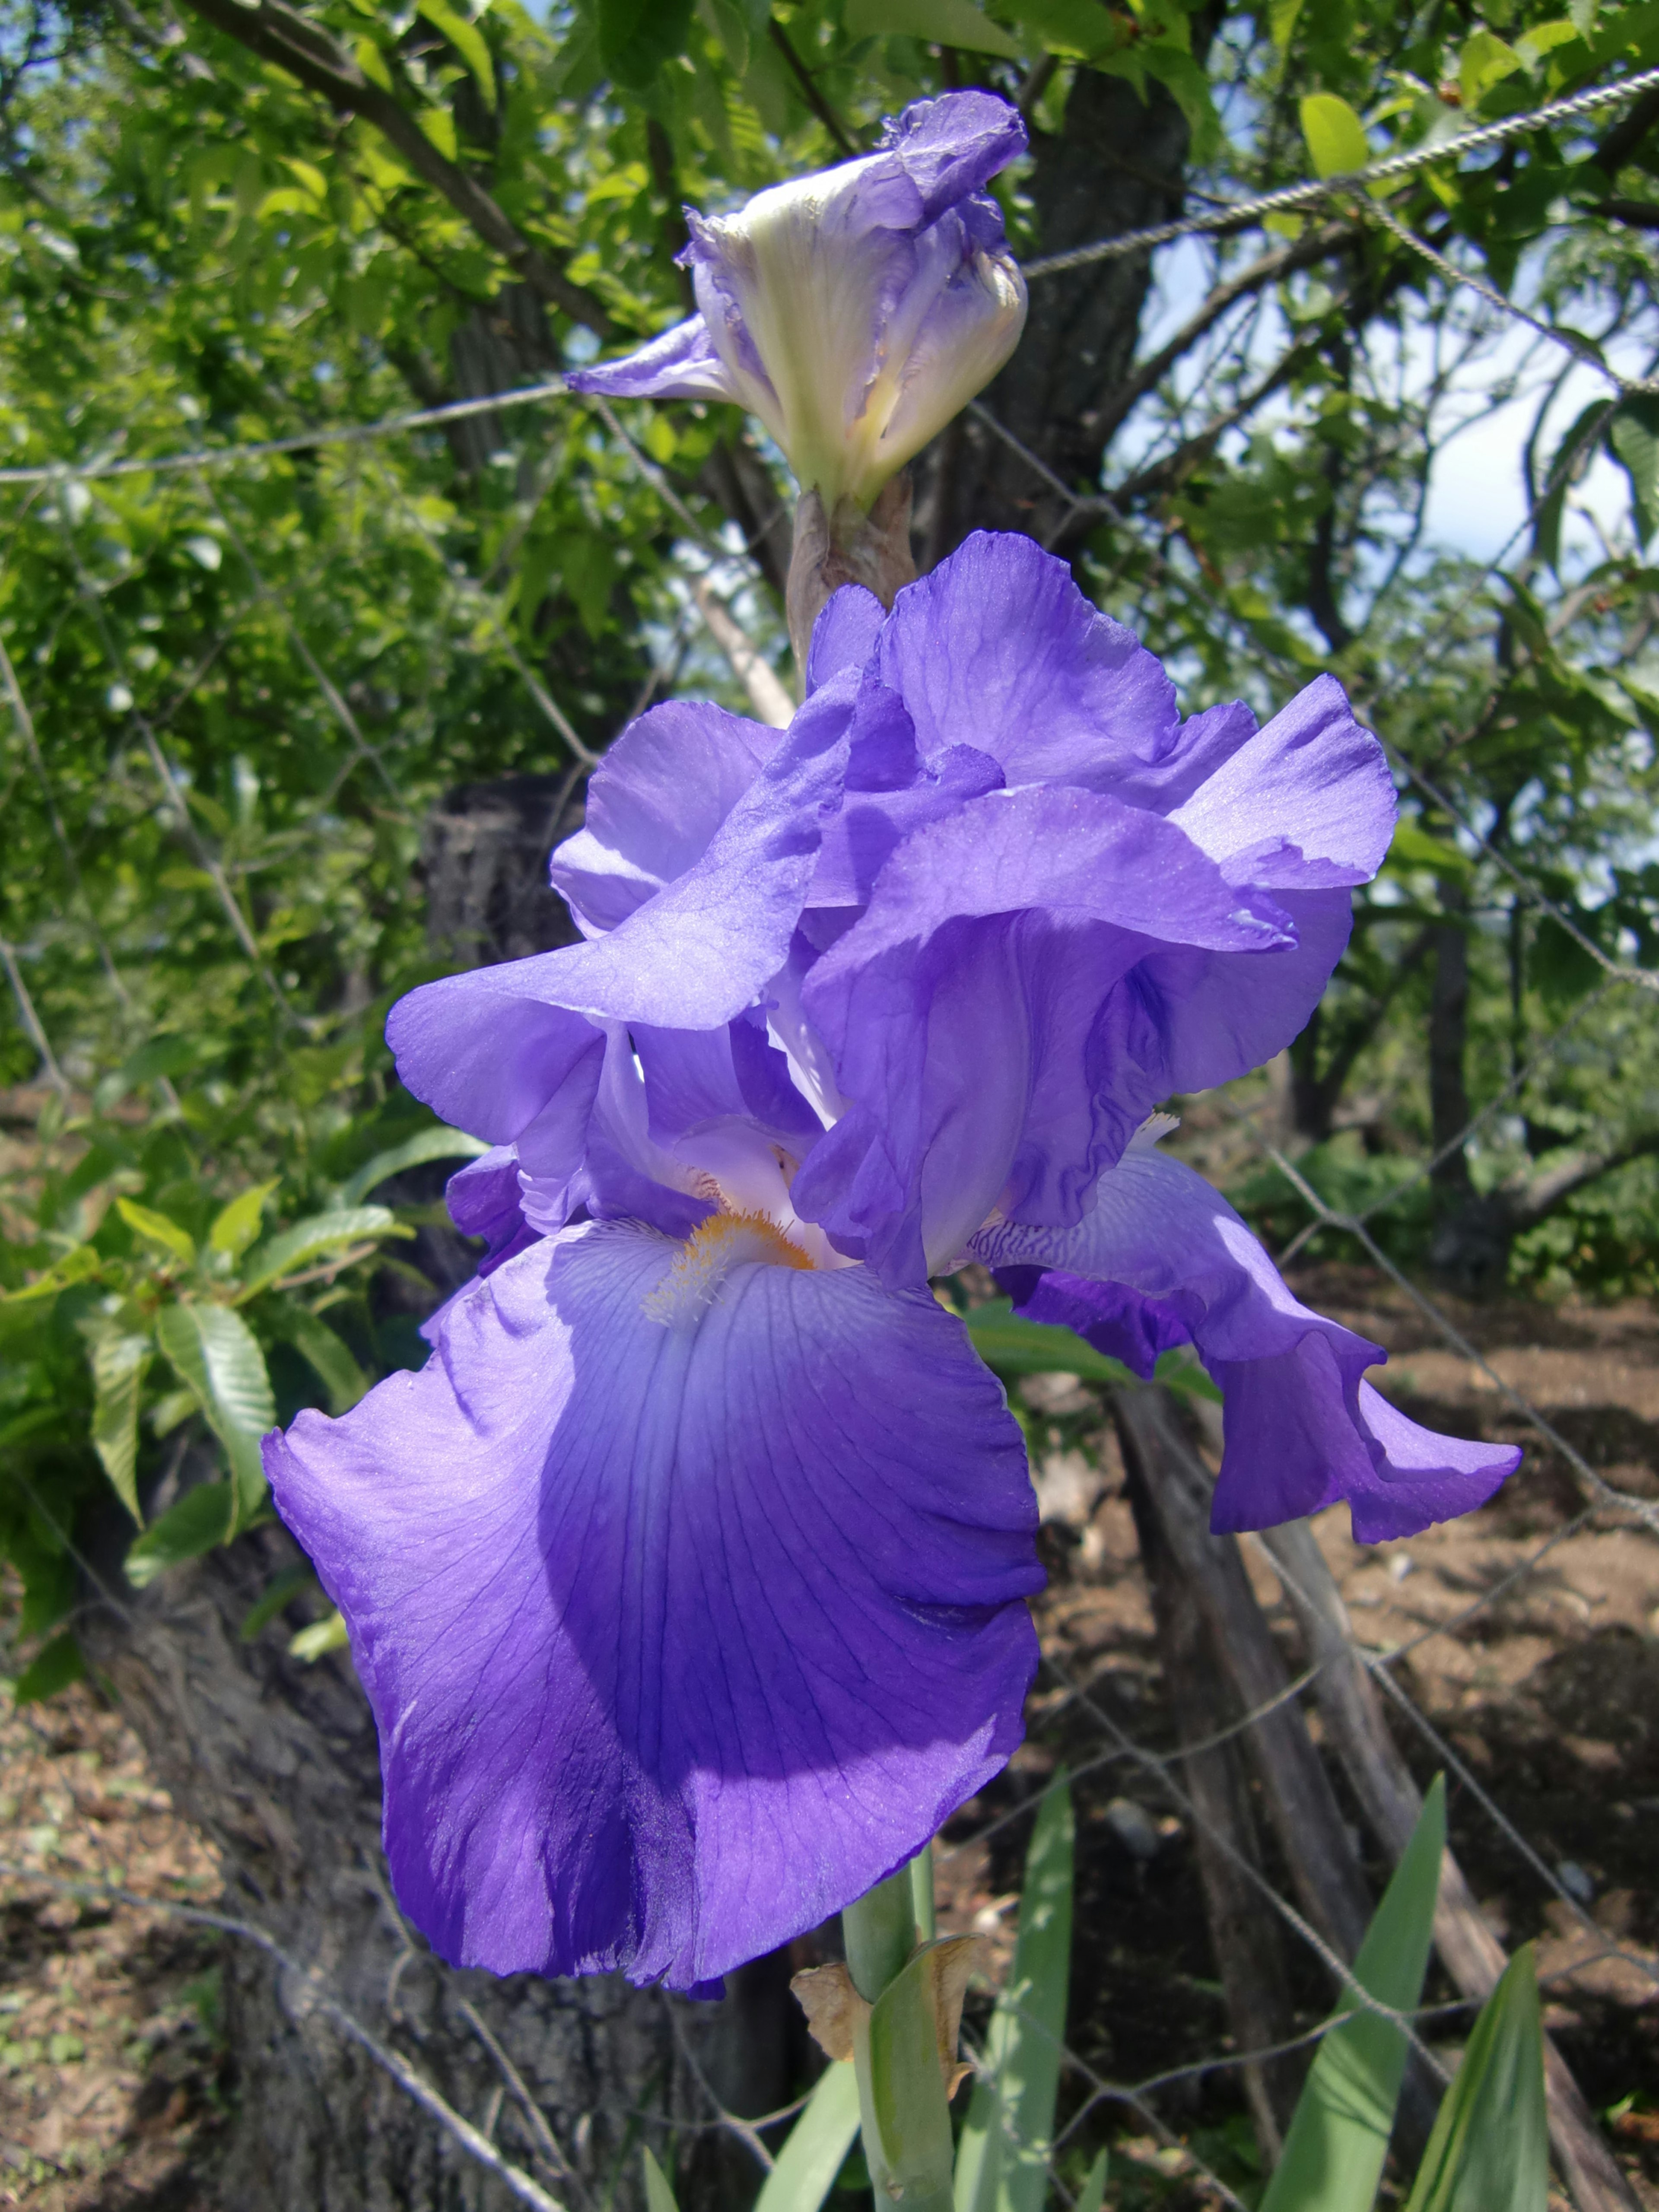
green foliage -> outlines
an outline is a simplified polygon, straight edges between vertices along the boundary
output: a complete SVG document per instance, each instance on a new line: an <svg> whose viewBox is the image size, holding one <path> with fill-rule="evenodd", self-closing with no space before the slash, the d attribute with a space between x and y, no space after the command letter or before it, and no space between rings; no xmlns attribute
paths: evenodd
<svg viewBox="0 0 1659 2212"><path fill-rule="evenodd" d="M1548 2124L1545 2090L1542 2027L1533 1948L1529 1943L1517 1952L1481 2011L1451 2086L1445 2094L1405 2212L1544 2212L1548 2201Z"/></svg>
<svg viewBox="0 0 1659 2212"><path fill-rule="evenodd" d="M832 2191L859 2130L858 2087L852 2063L833 2062L823 2075L785 2142L757 2200L755 2212L817 2212Z"/></svg>
<svg viewBox="0 0 1659 2212"><path fill-rule="evenodd" d="M1325 2035L1292 2118L1282 2154L1262 2200L1262 2212L1369 2212L1381 2178L1408 2052L1402 2029L1379 2013L1358 2009ZM1419 2004L1430 1950L1445 1833L1443 1778L1436 1777L1413 1835L1373 1918L1352 1969L1358 1987L1397 2013L1408 2013Z"/></svg>
<svg viewBox="0 0 1659 2212"><path fill-rule="evenodd" d="M1072 1935L1074 1821L1069 1784L1063 1769L1041 1801L1025 1863L1017 1943L1007 1981L998 1999L986 2038L983 2069L979 2073L957 2148L955 2179L956 2212L1042 2212L1048 2200L1055 2111L1064 2043Z"/></svg>

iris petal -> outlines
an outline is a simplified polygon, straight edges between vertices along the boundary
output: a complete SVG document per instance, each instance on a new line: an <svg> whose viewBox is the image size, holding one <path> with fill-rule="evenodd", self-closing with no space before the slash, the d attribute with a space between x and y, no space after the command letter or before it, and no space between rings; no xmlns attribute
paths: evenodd
<svg viewBox="0 0 1659 2212"><path fill-rule="evenodd" d="M1030 1317L1068 1326L1146 1374L1158 1350L1188 1337L1224 1394L1224 1448L1212 1518L1217 1531L1268 1527L1346 1498L1358 1542L1405 1536L1484 1503L1519 1464L1519 1449L1446 1437L1410 1421L1363 1380L1366 1369L1387 1359L1385 1351L1297 1302L1239 1215L1200 1176L1182 1163L1138 1144L1097 1184L1092 1210L1068 1231L1003 1224L975 1236L970 1250L988 1266L1021 1273L1011 1284Z"/></svg>
<svg viewBox="0 0 1659 2212"><path fill-rule="evenodd" d="M612 1970L692 1988L818 1923L903 1861L1010 1755L1036 1650L1024 1597L1037 1585L1032 1499L1019 1433L959 1324L926 1292L890 1296L865 1272L738 1263L690 1317L666 1326L643 1310L682 1249L642 1230L616 1224L576 1232L522 1253L450 1306L426 1370L391 1377L341 1422L307 1413L266 1448L275 1495L346 1619L382 1739L386 1850L403 1907L446 1960L504 1972Z"/></svg>

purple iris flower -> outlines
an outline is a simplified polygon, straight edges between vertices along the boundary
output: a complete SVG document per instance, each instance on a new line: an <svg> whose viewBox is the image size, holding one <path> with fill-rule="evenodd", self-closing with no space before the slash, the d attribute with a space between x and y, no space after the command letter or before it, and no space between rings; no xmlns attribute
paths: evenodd
<svg viewBox="0 0 1659 2212"><path fill-rule="evenodd" d="M501 1972L608 1970L696 1989L844 1906L907 1858L1011 1753L1034 1660L1035 1508L1018 1431L961 1324L927 1285L969 1253L1004 1271L1029 1311L1076 1326L1145 1373L1166 1346L1189 1340L1224 1389L1226 1439L1216 1525L1255 1527L1346 1497L1361 1540L1405 1534L1488 1497L1518 1455L1435 1436L1398 1414L1360 1378L1382 1352L1297 1304L1236 1213L1155 1142L1157 1103L1259 1066L1304 1025L1348 935L1351 886L1373 874L1390 840L1395 798L1380 749L1322 677L1265 726L1237 703L1182 720L1164 668L1028 539L979 535L884 611L857 586L832 599L815 629L805 704L781 733L702 703L659 706L624 732L591 783L586 823L552 864L586 942L422 987L393 1009L387 1033L409 1087L495 1147L450 1185L455 1218L490 1242L481 1276L434 1318L426 1369L391 1377L340 1421L309 1411L266 1447L275 1496L343 1612L381 1734L387 1850L403 1905L445 1958Z"/></svg>
<svg viewBox="0 0 1659 2212"><path fill-rule="evenodd" d="M971 90L914 103L886 129L874 154L764 191L732 216L709 219L687 210L692 240L681 258L691 270L699 313L624 359L571 375L573 388L614 396L716 398L737 402L758 416L782 449L803 489L817 489L829 512L844 495L866 510L883 485L996 374L1017 344L1026 313L1026 286L1006 246L1000 208L981 187L1027 147L1018 111L994 94Z"/></svg>

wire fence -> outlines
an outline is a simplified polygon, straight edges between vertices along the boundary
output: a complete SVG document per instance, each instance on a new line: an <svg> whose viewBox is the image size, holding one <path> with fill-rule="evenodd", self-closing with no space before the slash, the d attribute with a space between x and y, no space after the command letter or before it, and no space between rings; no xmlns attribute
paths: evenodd
<svg viewBox="0 0 1659 2212"><path fill-rule="evenodd" d="M1659 1990L1659 1960L1640 1943L1608 1935L1577 1882L1537 1844L1403 1677L1428 1644L1493 1623L1579 1540L1615 1530L1659 1536L1659 1504L1607 1480L1547 1412L1486 1357L1458 1316L1389 1256L1378 1225L1449 1154L1465 1148L1548 1069L1588 1018L1621 994L1650 1004L1659 975L1609 954L1389 738L1387 693L1367 702L1400 775L1455 823L1468 848L1505 874L1518 897L1553 919L1597 964L1600 980L1458 1133L1388 1194L1352 1212L1330 1205L1263 1122L1270 1103L1255 1096L1231 1103L1232 1128L1301 1200L1310 1217L1279 1255L1288 1266L1322 1236L1350 1239L1443 1343L1571 1476L1581 1499L1577 1510L1506 1565L1465 1604L1390 1643L1372 1644L1346 1626L1340 1650L1378 1692L1425 1759L1457 1779L1460 1830L1490 1829L1534 1893L1592 1947L1558 1968L1554 1980L1571 1986L1595 1964L1615 1961ZM26 490L153 473L184 473L216 514L247 579L248 592L181 699L255 611L274 611L307 679L346 742L346 771L363 764L400 805L395 763L366 738L337 672L328 670L230 522L207 477L322 446L366 446L568 396L557 380L441 407L247 444L152 457L103 454L70 465L0 470L0 484ZM294 1958L258 1922L21 1865L4 1865L0 1877L160 1907L262 1949L305 1997L519 2201L545 2212L586 2201L576 2161L482 2019L471 2022L519 2112L538 2175L509 2160L477 2123L453 2107L410 2057L346 2007L313 1964ZM1098 1748L1075 1765L1071 1782L1085 1796L1119 1772L1133 1777L1192 1834L1234 1848L1198 1806L1184 1778L1195 1755L1250 1735L1316 1695L1336 1658L1304 1648L1300 1672L1200 1741L1171 1744L1166 1723L1136 1736L1051 1643L1044 1657L1042 1731L1062 1712L1095 1735ZM1588 115L1659 88L1657 70L1367 167L1033 262L1033 281L1193 236L1222 234L1273 215L1353 198L1366 187ZM1111 2078L1069 2043L1060 2048L1070 2097L1057 2153L1110 2112L1131 2115L1218 2202L1241 2206L1236 2190L1174 2125L1158 2102L1171 2091L1304 2048L1325 2029L1324 2021L1260 2051L1215 2048L1131 2081ZM218 896L227 928L279 1004L286 994L259 948L234 882L193 813L162 742L166 715L131 709L130 728ZM1437 274L1610 377L1622 394L1659 390L1653 379L1619 375L1577 334L1556 330L1366 203L1365 214ZM570 756L558 818L596 758L517 646L486 586L461 575L453 586L500 645L528 700ZM1167 568L1168 557L1108 488L1069 486L981 402L974 417L1006 444L1071 517L1106 517L1130 533L1151 574ZM587 404L704 559L752 564L752 550L700 515L603 401ZM112 993L124 988L76 864L15 655L0 664L11 714L69 861L81 921L93 934ZM1352 2005L1372 2006L1337 1948L1273 1882L1247 1866L1260 1899ZM6 942L0 953L21 1020L52 1083L67 1084L28 985L21 949ZM65 518L62 536L114 681L126 683L129 664ZM773 2156L766 2132L787 2113L754 2119L728 2111L704 2081L711 2126L730 2132L765 2170ZM645 678L642 701L672 686L695 615L689 567L682 612ZM1028 1814L1050 1782L951 1839L949 1853L981 1847ZM1466 2015L1473 1998L1416 2011L1405 2024L1432 2068L1431 2035ZM1496 581L1553 485L1544 485L1524 525L1470 583L1461 608ZM1288 1599L1291 1578L1282 1558L1256 1547Z"/></svg>

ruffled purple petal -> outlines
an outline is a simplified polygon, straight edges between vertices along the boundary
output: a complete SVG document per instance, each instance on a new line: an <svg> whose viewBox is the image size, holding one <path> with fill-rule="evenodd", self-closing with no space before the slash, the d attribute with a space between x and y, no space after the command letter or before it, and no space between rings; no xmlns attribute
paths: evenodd
<svg viewBox="0 0 1659 2212"><path fill-rule="evenodd" d="M1011 785L1051 780L1109 793L1124 770L1158 762L1175 748L1180 727L1173 685L1156 657L1082 596L1066 566L1021 535L976 532L928 575L900 592L878 643L877 663L882 680L906 701L924 754L965 742L1000 762Z"/></svg>
<svg viewBox="0 0 1659 2212"><path fill-rule="evenodd" d="M386 1851L402 1907L445 1960L499 1972L610 1971L696 1988L822 1921L909 1856L1013 1749L1036 1649L1024 1598L1037 1586L1032 1498L1019 1434L958 1323L925 1291L893 1297L857 1268L826 1273L747 1262L728 1268L713 1300L664 1323L643 1311L677 1249L641 1229L594 1228L524 1254L454 1303L426 1370L391 1377L341 1422L308 1413L266 1446L274 1495L344 1616L381 1737Z"/></svg>
<svg viewBox="0 0 1659 2212"><path fill-rule="evenodd" d="M859 585L845 585L834 593L817 617L808 653L806 689L809 696L843 670L861 671L871 657L887 613L873 592Z"/></svg>
<svg viewBox="0 0 1659 2212"><path fill-rule="evenodd" d="M905 839L883 869L866 911L807 974L801 996L806 1014L833 1057L837 1085L853 1106L820 1142L796 1182L796 1208L895 1282L946 1264L997 1204L1024 1218L1075 1219L1099 1170L1115 1158L1150 1108L1170 1091L1164 1040L1169 1014L1139 965L1160 943L1268 957L1292 940L1285 915L1269 897L1237 891L1174 824L1087 789L1029 787L970 800Z"/></svg>
<svg viewBox="0 0 1659 2212"><path fill-rule="evenodd" d="M777 750L780 732L708 702L673 701L657 707L629 726L610 749L589 782L583 829L556 848L550 866L550 881L591 932L614 928L646 900L684 874L706 853L714 836Z"/></svg>
<svg viewBox="0 0 1659 2212"><path fill-rule="evenodd" d="M885 125L878 155L892 155L918 191L923 220L930 222L946 209L972 194L979 194L987 182L1028 149L1028 135L1020 112L1004 99L978 90L967 90L913 102Z"/></svg>
<svg viewBox="0 0 1659 2212"><path fill-rule="evenodd" d="M699 313L680 323L623 358L570 373L564 380L572 390L622 398L643 397L740 400L743 397L712 344L705 319Z"/></svg>
<svg viewBox="0 0 1659 2212"><path fill-rule="evenodd" d="M1363 1381L1366 1370L1386 1360L1384 1350L1299 1304L1237 1213L1192 1169L1138 1144L1097 1184L1093 1207L1075 1227L1060 1231L1004 1224L971 1239L973 1255L997 1270L1048 1268L1023 1309L1037 1319L1059 1321L1146 1373L1146 1355L1167 1347L1176 1328L1190 1339L1224 1396L1224 1449L1211 1524L1218 1532L1268 1527L1347 1499L1356 1541L1370 1543L1407 1535L1484 1504L1520 1462L1519 1449L1445 1437L1411 1422ZM1125 1305L1125 1291L1149 1304L1139 1316ZM1091 1285L1106 1293L1091 1315Z"/></svg>
<svg viewBox="0 0 1659 2212"><path fill-rule="evenodd" d="M512 1146L497 1146L453 1175L445 1187L446 1204L453 1224L465 1235L484 1238L488 1249L477 1269L481 1276L489 1274L536 1240L539 1233L524 1219L518 1155Z"/></svg>

